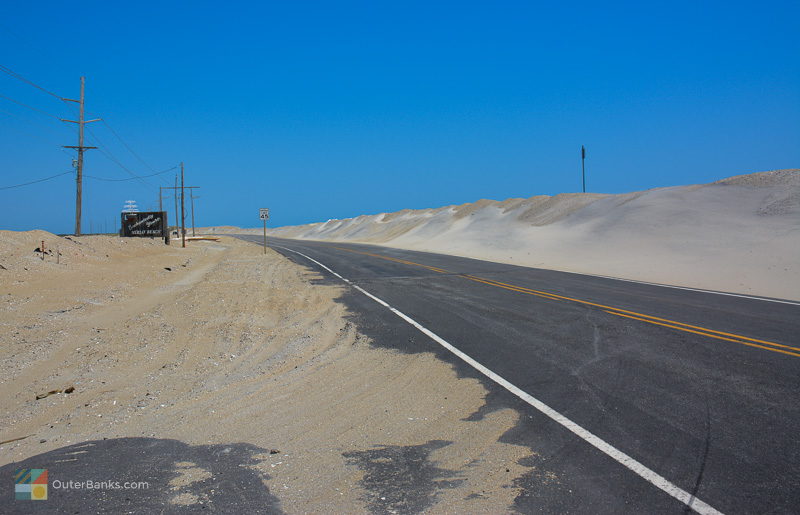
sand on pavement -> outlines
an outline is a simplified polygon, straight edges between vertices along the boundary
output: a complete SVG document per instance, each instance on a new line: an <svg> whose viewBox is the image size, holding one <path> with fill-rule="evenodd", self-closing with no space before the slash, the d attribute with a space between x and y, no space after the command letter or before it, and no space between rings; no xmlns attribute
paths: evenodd
<svg viewBox="0 0 800 515"><path fill-rule="evenodd" d="M345 306L336 301L343 287L313 283L321 276L269 250L225 236L220 242L194 242L186 249L152 240L94 236L66 239L41 231L18 233L0 231L0 310L0 388L0 466L82 442L129 437L172 439L191 445L248 443L260 449L249 464L287 513L326 512L408 511L410 501L430 512L506 512L518 493L513 480L530 471L531 449L498 441L518 422L515 410L503 409L470 419L484 404L486 389L476 380L458 377L451 367L428 354L404 354L376 346L348 320ZM403 496L401 485L370 488L370 467L391 467L393 454L425 449L431 484L445 485L420 500ZM215 472L175 456L168 486L168 503L222 509L201 485ZM45 239L46 254L33 252ZM63 390L37 400L37 395Z"/></svg>

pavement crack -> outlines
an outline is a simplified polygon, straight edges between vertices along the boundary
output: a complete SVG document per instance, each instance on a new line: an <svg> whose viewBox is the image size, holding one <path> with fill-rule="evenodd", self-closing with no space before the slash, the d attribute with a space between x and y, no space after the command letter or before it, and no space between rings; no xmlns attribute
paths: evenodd
<svg viewBox="0 0 800 515"><path fill-rule="evenodd" d="M696 497L702 482L710 448L711 434L711 424L710 409L708 403L706 405L706 433L702 460L698 472L694 485L691 491L691 497L684 510L685 513L693 512L691 506Z"/></svg>

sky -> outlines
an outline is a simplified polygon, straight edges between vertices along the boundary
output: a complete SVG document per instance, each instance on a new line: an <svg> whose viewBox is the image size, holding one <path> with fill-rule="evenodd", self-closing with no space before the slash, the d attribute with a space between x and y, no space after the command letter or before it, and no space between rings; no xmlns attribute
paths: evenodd
<svg viewBox="0 0 800 515"><path fill-rule="evenodd" d="M666 186L705 183L744 173L800 167L800 5L797 1L727 2L415 2L297 2L15 2L6 4L0 23L0 64L59 97L78 98L81 75L86 77L86 117L104 119L87 125L86 144L101 147L85 152L83 231L111 231L126 200L135 200L141 210L158 209L159 186L173 186L177 164L185 162L186 184L194 186L196 224L259 227L258 208L269 207L272 227L414 208L438 207L489 198L497 200L582 191L580 145L586 146L586 187L588 192L619 193ZM7 74L0 72L0 181L1 229L73 232L75 211L74 152L60 146L78 144L75 125L58 120L77 116L76 107ZM58 174L64 175L28 186L6 188ZM173 198L163 201L174 217Z"/></svg>

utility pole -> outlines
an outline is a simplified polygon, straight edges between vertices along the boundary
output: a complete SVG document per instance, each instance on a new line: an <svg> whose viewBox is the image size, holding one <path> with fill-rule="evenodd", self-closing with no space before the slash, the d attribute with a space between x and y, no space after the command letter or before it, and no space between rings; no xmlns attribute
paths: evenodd
<svg viewBox="0 0 800 515"><path fill-rule="evenodd" d="M586 153L585 148L582 144L581 149L582 167L582 171L583 193L587 192L586 191L585 182L585 161Z"/></svg>
<svg viewBox="0 0 800 515"><path fill-rule="evenodd" d="M184 183L184 165L181 161L181 229L182 243L182 247L185 248L185 206Z"/></svg>
<svg viewBox="0 0 800 515"><path fill-rule="evenodd" d="M192 236L195 236L195 230L194 211L194 199L200 197L196 197L190 192L191 206Z"/></svg>
<svg viewBox="0 0 800 515"><path fill-rule="evenodd" d="M175 219L176 233L178 229L179 212L178 214L178 203L177 199L178 191L177 193L178 187L178 182L177 175L176 173L175 180L175 185L173 189L174 196L175 210Z"/></svg>
<svg viewBox="0 0 800 515"><path fill-rule="evenodd" d="M95 149L98 147L88 146L84 146L84 124L101 120L99 119L84 121L85 77L81 77L80 99L78 100L64 98L63 100L78 103L79 105L79 120L76 121L63 119L61 121L78 124L79 129L77 146L64 146L64 148L69 148L76 149L78 153L77 163L76 184L76 207L75 236L81 235L82 197L83 154L86 149Z"/></svg>
<svg viewBox="0 0 800 515"><path fill-rule="evenodd" d="M181 185L183 186L167 187L165 186L161 189L168 190L172 189L175 193L174 197L177 207L178 197L178 190L190 190L190 194L191 190L201 188L198 186L189 186ZM176 219L175 223L178 228L178 212L176 207ZM193 198L199 198L198 196ZM193 212L193 206L192 209ZM194 224L194 222L191 223ZM183 206L183 201L182 204ZM181 210L184 211L186 210Z"/></svg>
<svg viewBox="0 0 800 515"><path fill-rule="evenodd" d="M168 219L167 215L164 211L163 206L163 194L162 190L165 188L161 186L159 186L159 202L158 204L159 208L159 212L164 213L165 222L165 224ZM166 226L165 231L167 235L169 234L169 228L170 227ZM169 244L167 239L165 244Z"/></svg>

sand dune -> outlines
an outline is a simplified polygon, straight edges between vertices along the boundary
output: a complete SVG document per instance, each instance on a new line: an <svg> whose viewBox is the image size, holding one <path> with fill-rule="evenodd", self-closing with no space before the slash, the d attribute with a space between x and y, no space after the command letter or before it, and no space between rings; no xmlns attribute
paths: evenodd
<svg viewBox="0 0 800 515"><path fill-rule="evenodd" d="M790 169L736 176L709 184L661 188L625 194L565 194L498 201L484 199L474 203L430 209L400 211L270 230L269 235L289 238L368 243L406 249L423 250L508 263L724 291L800 300L800 169Z"/></svg>

